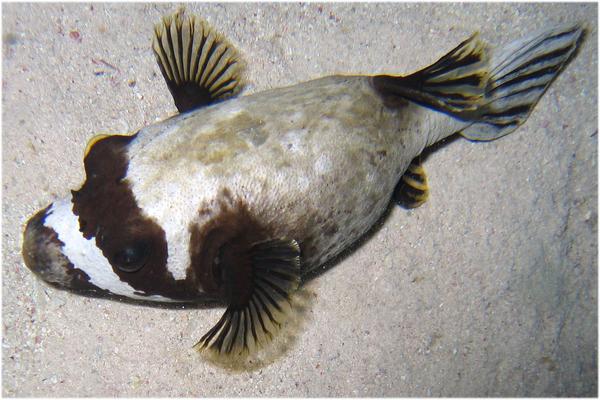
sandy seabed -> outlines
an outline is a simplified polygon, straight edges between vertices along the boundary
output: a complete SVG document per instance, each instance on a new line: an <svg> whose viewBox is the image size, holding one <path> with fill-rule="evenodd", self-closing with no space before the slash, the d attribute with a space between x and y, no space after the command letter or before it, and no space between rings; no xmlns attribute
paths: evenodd
<svg viewBox="0 0 600 400"><path fill-rule="evenodd" d="M355 251L305 287L311 298L303 326L291 348L272 364L250 371L236 372L220 369L204 361L191 347L220 316L220 309L159 309L77 296L45 286L24 267L20 251L23 225L31 214L79 186L83 178L82 155L87 140L98 132L130 132L176 112L149 47L153 25L175 5L3 4L3 131L3 288L2 395L7 396L552 396L596 396L597 383L597 4L498 4L189 4L188 10L201 15L238 45L248 65L249 93L336 73L408 73L430 64L478 29L491 44L499 45L556 23L586 21L590 32L578 56L546 93L525 125L511 135L489 144L455 140L429 155L425 163L431 189L430 201L412 212L395 207L380 228Z"/></svg>

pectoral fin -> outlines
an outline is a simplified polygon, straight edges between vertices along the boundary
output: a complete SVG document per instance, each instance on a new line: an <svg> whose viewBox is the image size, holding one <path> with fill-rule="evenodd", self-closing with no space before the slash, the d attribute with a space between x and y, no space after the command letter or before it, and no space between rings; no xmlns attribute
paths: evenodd
<svg viewBox="0 0 600 400"><path fill-rule="evenodd" d="M187 16L181 10L174 14L163 17L162 21L155 26L155 32L152 46L162 73L173 97L176 106L181 113L222 100L235 95L240 91L243 85L242 73L243 65L237 51L224 37L217 33L203 20L193 15Z"/></svg>
<svg viewBox="0 0 600 400"><path fill-rule="evenodd" d="M230 254L224 254L220 262L226 264L236 259L237 266L224 267L223 279L229 288L230 304L217 324L205 334L195 346L200 351L207 350L219 357L237 356L255 352L270 342L278 332L288 316L293 312L290 300L292 294L298 287L300 279L300 247L296 241L275 239L254 244L247 250L231 248L225 250Z"/></svg>
<svg viewBox="0 0 600 400"><path fill-rule="evenodd" d="M429 191L426 173L422 165L420 156L413 159L407 170L401 178L397 185L393 196L395 201L400 205L406 208L415 208L420 206L425 203L429 195Z"/></svg>

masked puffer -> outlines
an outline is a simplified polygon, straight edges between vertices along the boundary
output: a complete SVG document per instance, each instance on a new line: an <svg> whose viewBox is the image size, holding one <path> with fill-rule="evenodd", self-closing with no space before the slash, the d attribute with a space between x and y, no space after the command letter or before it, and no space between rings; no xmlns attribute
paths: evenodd
<svg viewBox="0 0 600 400"><path fill-rule="evenodd" d="M294 310L292 299L304 277L359 240L383 214L391 200L408 207L418 207L428 196L427 178L419 157L424 149L457 132L471 141L488 141L509 134L525 121L541 96L574 55L586 32L579 24L553 27L493 50L475 34L432 65L408 76L332 76L247 96L238 96L244 84L242 60L231 44L199 18L178 13L164 18L154 29L153 51L180 114L129 135L100 135L91 140L84 155L85 182L67 198L54 202L28 220L23 237L23 256L27 267L51 285L81 293L111 295L150 302L222 302L228 305L221 319L200 340L196 346L223 357L252 353L268 344Z"/></svg>

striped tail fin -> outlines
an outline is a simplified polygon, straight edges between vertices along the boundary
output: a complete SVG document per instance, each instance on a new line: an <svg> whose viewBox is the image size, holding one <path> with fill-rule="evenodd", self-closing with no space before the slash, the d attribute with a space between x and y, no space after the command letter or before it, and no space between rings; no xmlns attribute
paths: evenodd
<svg viewBox="0 0 600 400"><path fill-rule="evenodd" d="M573 57L585 34L584 28L580 25L558 27L535 34L525 39L518 40L495 52L491 51L476 33L431 66L405 77L384 75L374 76L372 80L375 89L385 96L398 96L420 104L452 115L464 121L466 126L459 132L465 137L472 140L493 140L510 133L525 121L545 91Z"/></svg>
<svg viewBox="0 0 600 400"><path fill-rule="evenodd" d="M492 140L511 133L528 118L532 110L546 90L573 57L584 36L584 28L578 25L554 28L511 43L490 59L490 77L485 89L485 94L477 110L474 123L460 132L463 136L472 140Z"/></svg>

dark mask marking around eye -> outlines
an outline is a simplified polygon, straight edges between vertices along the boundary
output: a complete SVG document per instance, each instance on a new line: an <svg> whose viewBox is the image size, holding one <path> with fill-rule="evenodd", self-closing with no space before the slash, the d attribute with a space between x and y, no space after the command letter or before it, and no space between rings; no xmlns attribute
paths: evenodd
<svg viewBox="0 0 600 400"><path fill-rule="evenodd" d="M139 207L126 177L129 162L127 154L127 148L137 135L129 136L114 135L100 140L93 145L84 159L86 180L80 189L72 192L73 211L79 218L81 232L86 239L95 238L96 244L111 264L115 273L138 292L148 295L159 295L173 299L185 301L193 300L197 295L196 285L190 279L182 280L175 280L167 267L168 249L164 230L153 220L145 215Z"/></svg>

